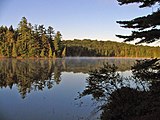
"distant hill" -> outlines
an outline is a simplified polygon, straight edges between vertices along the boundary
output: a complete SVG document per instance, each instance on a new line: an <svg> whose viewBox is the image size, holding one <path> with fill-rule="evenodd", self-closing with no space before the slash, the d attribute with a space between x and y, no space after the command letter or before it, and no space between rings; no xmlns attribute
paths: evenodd
<svg viewBox="0 0 160 120"><path fill-rule="evenodd" d="M112 41L100 41L87 39L81 40L75 39L73 40L65 40L62 42L66 47L66 56L95 56L112 57L147 57L147 58L154 57L160 57L160 47L154 47L138 45L134 45L125 43L121 43Z"/></svg>

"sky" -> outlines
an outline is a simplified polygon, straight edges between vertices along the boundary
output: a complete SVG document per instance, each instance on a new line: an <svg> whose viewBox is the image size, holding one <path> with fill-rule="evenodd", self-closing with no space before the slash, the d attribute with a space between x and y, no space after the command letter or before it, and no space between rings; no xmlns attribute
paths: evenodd
<svg viewBox="0 0 160 120"><path fill-rule="evenodd" d="M130 20L139 16L147 15L152 12L153 8L147 8L139 9L137 4L135 4L120 6L116 0L0 0L0 26L3 25L8 26L13 25L16 29L22 17L26 17L28 21L33 25L38 24L42 24L46 26L46 28L51 25L56 31L60 31L62 35L64 40L82 39L104 40L109 40L121 42L124 40L116 37L115 34L120 34L129 35L131 30L127 29L121 28L119 24L116 23L117 20Z"/></svg>

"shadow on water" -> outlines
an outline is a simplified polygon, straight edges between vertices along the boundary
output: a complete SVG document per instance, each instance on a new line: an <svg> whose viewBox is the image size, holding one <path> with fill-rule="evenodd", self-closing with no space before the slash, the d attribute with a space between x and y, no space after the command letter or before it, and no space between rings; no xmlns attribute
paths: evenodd
<svg viewBox="0 0 160 120"><path fill-rule="evenodd" d="M114 64L110 64L106 63L103 67L100 68L90 72L87 81L87 85L84 91L80 94L80 98L83 97L87 95L92 95L94 99L95 100L101 102L103 101L103 105L101 105L99 110L102 110L101 119L104 120L152 120L150 119L159 120L160 118L160 113L159 115L160 107L160 63L159 59L152 59L150 60L138 60L136 64L132 67L132 76L130 77L126 77L122 76L117 72L117 68ZM133 88L127 85L125 81L131 80L131 79L136 81L138 86L140 84L142 85L141 89L139 86Z"/></svg>

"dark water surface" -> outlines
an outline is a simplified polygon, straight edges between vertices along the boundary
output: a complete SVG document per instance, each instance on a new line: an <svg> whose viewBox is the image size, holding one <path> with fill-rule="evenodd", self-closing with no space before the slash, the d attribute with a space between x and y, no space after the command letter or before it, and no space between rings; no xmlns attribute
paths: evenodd
<svg viewBox="0 0 160 120"><path fill-rule="evenodd" d="M0 62L0 120L94 120L100 115L96 112L96 108L92 100L92 96L88 96L81 99L75 100L78 96L78 92L82 92L85 87L85 81L88 76L88 72L95 69L100 67L106 62L112 63L116 64L119 68L119 72L124 75L127 76L131 75L130 68L135 62L135 59L131 59L107 58L83 58L73 57L75 58L55 59L57 60L45 59L30 59L32 60L27 59L23 60L11 59L1 59ZM132 80L129 84L134 87L134 83Z"/></svg>

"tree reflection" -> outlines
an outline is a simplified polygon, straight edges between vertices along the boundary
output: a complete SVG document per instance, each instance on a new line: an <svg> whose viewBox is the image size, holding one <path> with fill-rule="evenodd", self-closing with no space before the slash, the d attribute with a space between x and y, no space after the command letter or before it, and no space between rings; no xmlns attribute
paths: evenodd
<svg viewBox="0 0 160 120"><path fill-rule="evenodd" d="M11 90L14 84L15 85L19 88L18 89L19 93L21 94L22 98L25 98L27 94L28 92L29 94L32 90L36 91L39 90L43 90L45 87L49 89L51 89L52 88L54 84L58 84L61 80L60 81L61 71L61 65L58 64L61 64L56 62L58 61L53 62L52 60L24 60L10 59L6 59L0 62L0 86L1 88L6 87L8 86Z"/></svg>
<svg viewBox="0 0 160 120"><path fill-rule="evenodd" d="M54 79L57 84L59 84L61 80L61 72L63 67L64 67L62 63L62 60L56 60L55 59L54 64L56 67L54 69Z"/></svg>
<svg viewBox="0 0 160 120"><path fill-rule="evenodd" d="M71 59L69 58L67 59L53 59L55 60L49 59L1 59L0 62L0 87L3 88L10 87L8 88L12 89L14 85L17 86L18 90L22 97L23 98L25 98L27 94L31 92L32 91L44 90L44 88L46 88L51 89L54 85L55 84L59 84L61 81L61 73L62 71L78 73L77 72L87 73L91 69L100 67L106 61L114 63L119 66L119 71L129 70L130 68L130 64L133 64L135 60L128 59L128 60L117 59L111 58L113 59L95 58L97 59L88 58L84 58L78 59L80 58L75 58Z"/></svg>
<svg viewBox="0 0 160 120"><path fill-rule="evenodd" d="M80 97L82 97L88 95L92 95L95 100L99 101L103 101L104 104L101 107L102 112L101 117L102 120L151 120L149 119L159 120L160 118L160 113L159 115L160 107L160 63L158 59L150 59L152 60L146 59L148 60L138 60L136 64L132 67L132 77L127 78L123 76L120 76L115 65L106 64L101 68L97 70L91 72L89 77L87 80L87 85L85 89L80 95ZM132 87L128 85L126 81L130 81L131 79L135 81L136 82L141 83L144 89L139 89L139 87L133 88ZM148 83L147 85L146 87L146 83Z"/></svg>
<svg viewBox="0 0 160 120"><path fill-rule="evenodd" d="M132 72L135 78L138 79L145 81L157 82L160 78L160 63L159 59L155 58L156 59L150 59L152 60L147 59L143 60L137 60L137 64L132 67Z"/></svg>

